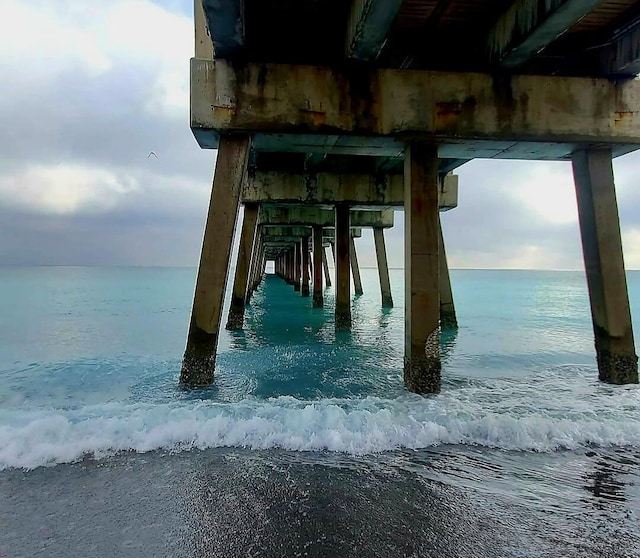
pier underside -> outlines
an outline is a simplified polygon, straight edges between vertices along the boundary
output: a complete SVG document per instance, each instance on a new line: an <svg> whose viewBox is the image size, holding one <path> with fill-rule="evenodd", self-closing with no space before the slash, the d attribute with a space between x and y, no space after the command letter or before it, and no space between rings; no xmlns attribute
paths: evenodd
<svg viewBox="0 0 640 558"><path fill-rule="evenodd" d="M638 382L637 362L631 324L611 159L640 148L640 81L627 79L640 68L640 3L590 0L488 2L451 2L356 0L345 3L299 0L295 17L305 13L326 30L340 22L348 30L315 42L309 25L291 49L294 27L272 34L282 22L267 10L268 5L279 13L273 1L195 1L196 56L191 62L191 128L200 147L219 150L216 172L182 377L185 383L197 384L211 381L235 219L239 200L245 204L245 217L229 325L242 328L241 310L262 277L266 260L274 261L276 273L307 297L313 277L313 306L322 307L322 267L329 285L325 246L332 245L335 263L336 329L351 329L351 269L356 295L361 293L353 228L373 227L383 306L392 306L383 229L393 226L393 208L405 209L405 386L412 391L429 394L440 390L439 329L458 327L440 223L440 212L457 207L458 182L451 172L473 158L569 161L573 163L600 378L613 383ZM455 46L446 32L455 14L459 22ZM428 54L444 43L451 47L438 61ZM259 207L256 223L251 222L253 207ZM269 41L261 33L269 26Z"/></svg>

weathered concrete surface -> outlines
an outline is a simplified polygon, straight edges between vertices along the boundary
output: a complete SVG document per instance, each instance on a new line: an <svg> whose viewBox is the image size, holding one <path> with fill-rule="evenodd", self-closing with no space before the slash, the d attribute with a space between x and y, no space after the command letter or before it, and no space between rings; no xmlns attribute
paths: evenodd
<svg viewBox="0 0 640 558"><path fill-rule="evenodd" d="M294 265L293 261L294 253L294 249L290 247L285 253L285 279L288 284L293 285L294 283Z"/></svg>
<svg viewBox="0 0 640 558"><path fill-rule="evenodd" d="M335 326L336 330L351 330L350 274L350 214L349 207L344 204L337 204L335 208L335 219L336 239L334 247L334 257L336 264L336 283L335 306Z"/></svg>
<svg viewBox="0 0 640 558"><path fill-rule="evenodd" d="M244 0L200 0L203 6L214 50L215 58L230 58L239 53L244 45L245 38L244 21Z"/></svg>
<svg viewBox="0 0 640 558"><path fill-rule="evenodd" d="M606 47L601 54L601 69L604 74L625 77L631 77L640 73L640 27L636 26L630 29L617 38L614 42Z"/></svg>
<svg viewBox="0 0 640 558"><path fill-rule="evenodd" d="M442 329L455 329L458 327L451 284L449 271L444 242L441 224L439 222L439 250L440 296L440 325Z"/></svg>
<svg viewBox="0 0 640 558"><path fill-rule="evenodd" d="M405 342L404 375L405 386L411 391L419 393L434 393L440 391L441 379L441 364L439 350L440 332L439 325L440 305L439 301L438 180L437 148L431 144L411 143L405 151L405 193L406 197L405 212Z"/></svg>
<svg viewBox="0 0 640 558"><path fill-rule="evenodd" d="M301 287L301 276L302 256L300 243L296 242L294 245L294 291L299 292Z"/></svg>
<svg viewBox="0 0 640 558"><path fill-rule="evenodd" d="M287 246L299 241L303 235L290 236L278 235L273 235L267 234L262 237L263 242L270 246Z"/></svg>
<svg viewBox="0 0 640 558"><path fill-rule="evenodd" d="M328 287L332 286L331 277L325 250L324 246L323 245L322 252L322 260L324 271L325 276L325 280L327 287Z"/></svg>
<svg viewBox="0 0 640 558"><path fill-rule="evenodd" d="M387 257L384 236L384 230L380 228L373 228L374 239L381 291L382 307L390 308L393 307L393 302L390 283Z"/></svg>
<svg viewBox="0 0 640 558"><path fill-rule="evenodd" d="M260 210L260 222L268 225L289 226L305 226L320 225L326 228L335 228L335 216L332 210L314 207L294 206L270 206L266 207L262 206ZM379 211L357 210L351 211L350 220L353 227L376 227L389 228L394 225L394 211L390 209Z"/></svg>
<svg viewBox="0 0 640 558"><path fill-rule="evenodd" d="M289 242L293 243L297 241L302 237L310 234L310 227L296 226L292 227L276 225L270 225L267 223L261 226L263 232L261 237L263 241L268 243ZM325 242L335 238L335 233L334 229L327 229L321 226L322 234L322 241ZM351 227L351 235L355 238L360 238L362 235L362 227Z"/></svg>
<svg viewBox="0 0 640 558"><path fill-rule="evenodd" d="M620 232L619 220L610 149L580 150L573 155L573 166L578 206L579 220L595 338L595 343L600 380L616 384L638 383L638 369L631 320Z"/></svg>
<svg viewBox="0 0 640 558"><path fill-rule="evenodd" d="M301 248L302 264L302 276L301 295L304 297L310 297L310 289L309 282L310 278L309 271L309 237L310 236L306 235L301 238L300 244Z"/></svg>
<svg viewBox="0 0 640 558"><path fill-rule="evenodd" d="M261 282L264 276L264 271L266 264L264 243L262 239L262 226L258 225L257 227L254 246L257 246L257 251L254 247L254 253L252 259L252 269L251 274L252 280L246 296L246 304L249 304L254 291L255 291Z"/></svg>
<svg viewBox="0 0 640 558"><path fill-rule="evenodd" d="M458 206L458 198L459 176L454 174L448 174L440 179L440 185L438 203L439 211L446 211L454 209Z"/></svg>
<svg viewBox="0 0 640 558"><path fill-rule="evenodd" d="M248 136L221 137L204 237L196 285L190 325L180 378L181 383L192 386L211 384L213 379L219 330L234 230L237 217L242 181L247 169L250 140Z"/></svg>
<svg viewBox="0 0 640 558"><path fill-rule="evenodd" d="M323 296L323 282L322 278L323 268L323 255L324 251L323 244L323 228L320 226L313 226L313 297L312 306L315 308L323 307L324 303Z"/></svg>
<svg viewBox="0 0 640 558"><path fill-rule="evenodd" d="M403 0L352 0L349 17L346 41L346 58L365 61L372 61L376 59L385 43L390 29L403 3Z"/></svg>
<svg viewBox="0 0 640 558"><path fill-rule="evenodd" d="M350 252L350 261L352 274L354 285L354 291L356 296L359 296L363 294L362 282L360 273L359 268L356 249L354 240L352 236L350 236L349 248Z"/></svg>
<svg viewBox="0 0 640 558"><path fill-rule="evenodd" d="M195 57L201 59L213 59L214 55L213 49L213 45L209 31L203 6L202 0L194 0L194 20L195 50Z"/></svg>
<svg viewBox="0 0 640 558"><path fill-rule="evenodd" d="M515 0L499 18L489 33L488 42L488 50L491 61L499 64L506 68L514 69L522 65L547 46L595 8L604 2L601 0Z"/></svg>
<svg viewBox="0 0 640 558"><path fill-rule="evenodd" d="M404 182L401 174L351 174L325 173L265 172L260 171L249 177L243 190L242 199L244 203L267 203L330 205L337 203L347 203L352 206L373 206L404 207ZM446 175L443 179L440 200L440 210L445 211L457 207L458 197L458 175Z"/></svg>
<svg viewBox="0 0 640 558"><path fill-rule="evenodd" d="M250 273L255 273L255 264L253 260L257 257L257 248L254 255L254 244L258 221L258 204L245 204L238 255L236 266L233 290L226 329L231 330L237 330L243 328L244 311L248 287L253 287L252 283L256 278Z"/></svg>
<svg viewBox="0 0 640 558"><path fill-rule="evenodd" d="M257 150L304 151L397 156L406 137L439 142L440 157L461 158L486 157L536 159L568 159L578 144L613 143L617 155L640 147L640 82L634 80L618 83L597 79L521 75L496 77L488 74L379 69L338 69L318 66L251 64L233 66L225 62L193 59L191 67L191 128L203 148L217 148L218 133L226 131L247 131L255 134L254 141Z"/></svg>

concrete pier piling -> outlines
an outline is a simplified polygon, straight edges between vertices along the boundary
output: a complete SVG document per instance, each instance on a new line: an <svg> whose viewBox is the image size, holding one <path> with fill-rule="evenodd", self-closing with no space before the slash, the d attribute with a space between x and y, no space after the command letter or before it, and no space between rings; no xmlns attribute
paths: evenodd
<svg viewBox="0 0 640 558"><path fill-rule="evenodd" d="M252 254L251 277L251 281L248 289L247 290L245 304L249 304L252 296L254 292L262 281L264 274L264 267L266 263L265 259L264 246L262 240L262 225L257 225L256 230L253 254Z"/></svg>
<svg viewBox="0 0 640 558"><path fill-rule="evenodd" d="M302 266L302 255L300 242L296 242L294 246L294 258L293 256L294 264L294 291L300 292L301 288Z"/></svg>
<svg viewBox="0 0 640 558"><path fill-rule="evenodd" d="M309 235L305 235L301 237L300 245L301 249L302 265L302 273L301 296L306 297L310 297L310 288L309 284L310 280L309 265Z"/></svg>
<svg viewBox="0 0 640 558"><path fill-rule="evenodd" d="M323 231L322 226L316 225L313 228L313 293L312 306L315 308L320 308L324 306L323 291L323 282L322 278L323 268L323 254L324 252L322 235Z"/></svg>
<svg viewBox="0 0 640 558"><path fill-rule="evenodd" d="M425 143L411 143L406 146L404 171L405 185L405 336L404 381L408 390L418 393L439 393L441 382L440 340L439 317L440 312L439 291L439 262L438 165L437 146Z"/></svg>
<svg viewBox="0 0 640 558"><path fill-rule="evenodd" d="M349 245L350 255L350 262L354 285L354 291L356 296L359 296L363 294L362 282L359 268L356 249L354 240L353 235L350 235L350 241Z"/></svg>
<svg viewBox="0 0 640 558"><path fill-rule="evenodd" d="M382 307L389 308L393 308L393 301L391 291L387 256L384 235L384 229L377 227L373 229L376 254L380 285L382 302Z"/></svg>
<svg viewBox="0 0 640 558"><path fill-rule="evenodd" d="M253 251L258 219L258 204L246 204L244 208L244 214L234 280L233 290L226 329L231 330L242 329L243 325L245 304L247 299L247 291L253 288L254 276L258 250Z"/></svg>
<svg viewBox="0 0 640 558"><path fill-rule="evenodd" d="M595 346L600 380L615 384L638 383L638 359L635 349L622 248L619 220L612 165L612 154L610 148L579 150L573 153L572 159L583 251L595 339Z"/></svg>
<svg viewBox="0 0 640 558"><path fill-rule="evenodd" d="M440 292L440 325L442 329L456 329L458 326L455 309L445 248L441 224L440 221L438 225L439 231L439 246Z"/></svg>
<svg viewBox="0 0 640 558"><path fill-rule="evenodd" d="M295 285L295 250L292 246L287 252L287 267L288 271L287 280L288 284L292 286Z"/></svg>
<svg viewBox="0 0 640 558"><path fill-rule="evenodd" d="M350 270L350 207L346 204L336 204L335 209L335 235L334 256L336 264L336 275L335 279L336 287L335 312L335 328L339 331L351 329Z"/></svg>
<svg viewBox="0 0 640 558"><path fill-rule="evenodd" d="M273 232L255 234L252 249L247 238L241 241L229 326L242 326L242 309L262 279L266 259L274 260L276 273L306 297L313 276L313 307L323 304L322 267L327 286L332 285L324 246L329 241L334 252L335 329L351 329L351 270L356 296L363 292L351 227L373 227L383 306L393 306L383 229L393 226L393 207L405 209L405 386L417 393L434 393L440 389L440 328L456 328L457 320L438 212L457 207L458 178L451 171L473 158L565 161L573 164L600 379L614 383L638 382L637 359L632 331L611 160L640 148L640 80L633 79L640 71L640 32L617 24L636 20L640 2L608 2L604 12L600 1L540 2L534 18L528 1L513 1L489 10L490 0L455 4L442 2L430 16L430 40L443 48L429 49L419 41L402 39L415 33L415 1L357 0L343 10L327 0L298 0L293 24L284 24L278 10L265 10L262 2L195 2L195 58L191 59L190 126L199 147L219 150L181 378L184 384L201 385L211 382L238 202L259 204L258 222ZM313 264L310 271L309 252L299 228L313 228ZM318 23L312 33L289 33L310 20Z"/></svg>
<svg viewBox="0 0 640 558"><path fill-rule="evenodd" d="M258 273L257 268L260 255L262 249L259 230L257 224L254 239L254 243L250 261L248 285L246 289L244 302L245 306L250 304L251 298L258 282Z"/></svg>
<svg viewBox="0 0 640 558"><path fill-rule="evenodd" d="M245 135L227 136L222 135L219 142L218 160L216 165L196 284L190 324L180 378L181 383L192 386L207 385L213 381L218 337L234 231L236 223L242 183L247 167L250 144L250 137Z"/></svg>
<svg viewBox="0 0 640 558"><path fill-rule="evenodd" d="M330 272L327 259L326 252L324 246L321 248L322 266L323 264L326 285L327 287L331 287L332 285Z"/></svg>

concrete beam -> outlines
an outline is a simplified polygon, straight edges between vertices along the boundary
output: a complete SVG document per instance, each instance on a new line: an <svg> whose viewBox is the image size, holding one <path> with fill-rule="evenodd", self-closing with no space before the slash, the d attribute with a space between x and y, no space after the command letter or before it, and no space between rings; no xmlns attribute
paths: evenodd
<svg viewBox="0 0 640 558"><path fill-rule="evenodd" d="M414 70L370 69L354 73L352 69L294 65L249 64L233 66L225 61L193 60L191 67L191 128L202 148L217 148L219 133L247 131L253 134L254 147L258 150L344 153L365 155L396 156L401 150L407 137L439 143L439 158L499 158L569 160L574 149L595 144L613 144L615 156L640 148L640 82L632 80L620 84L600 79L520 75L507 77L475 73L451 73ZM327 142L327 137L338 135L336 143Z"/></svg>
<svg viewBox="0 0 640 558"><path fill-rule="evenodd" d="M329 228L335 227L334 211L313 207L289 206L281 207L260 207L260 221L267 229L269 225L290 226L306 226L319 225ZM350 211L350 224L355 227L374 227L389 228L393 226L394 220L394 210L372 211ZM311 230L307 229L309 235Z"/></svg>
<svg viewBox="0 0 640 558"><path fill-rule="evenodd" d="M326 255L325 246L323 242L322 253L322 262L324 270L325 282L327 287L331 287L332 285L331 279L331 275L329 271L328 263Z"/></svg>
<svg viewBox="0 0 640 558"><path fill-rule="evenodd" d="M438 224L439 246L439 281L440 303L440 325L442 329L457 329L458 327L448 265L446 254L444 241L441 224Z"/></svg>
<svg viewBox="0 0 640 558"><path fill-rule="evenodd" d="M277 225L271 225L268 223L263 223L263 239L267 239L267 237L285 238L292 239L291 241L297 241L303 236L310 236L312 229L309 227L300 226L296 227L292 227ZM326 240L335 238L335 233L334 229L323 228L322 237ZM362 227L351 227L351 235L355 238L360 238L362 235Z"/></svg>
<svg viewBox="0 0 640 558"><path fill-rule="evenodd" d="M441 390L440 331L439 254L438 231L439 217L437 209L438 197L438 175L437 152L432 144L410 144L405 152L406 206L405 211L405 335L404 378L406 389L419 393L434 393Z"/></svg>
<svg viewBox="0 0 640 558"><path fill-rule="evenodd" d="M390 283L387 257L383 229L374 228L374 239L381 290L382 306L389 308L393 307L393 302Z"/></svg>
<svg viewBox="0 0 640 558"><path fill-rule="evenodd" d="M268 235L262 236L262 240L265 244L269 245L274 243L279 244L285 243L292 244L299 241L302 235L298 236L288 236Z"/></svg>
<svg viewBox="0 0 640 558"><path fill-rule="evenodd" d="M347 205L341 204L336 204L335 211L336 243L334 249L334 260L336 264L335 311L335 327L337 331L350 331L352 322L351 315L351 306L350 279L349 275L350 267L350 223L351 213Z"/></svg>
<svg viewBox="0 0 640 558"><path fill-rule="evenodd" d="M604 75L618 77L625 77L630 78L640 73L640 25L636 25L618 37L609 45L605 47L601 54L601 71Z"/></svg>
<svg viewBox="0 0 640 558"><path fill-rule="evenodd" d="M239 52L244 46L245 37L244 20L244 0L201 0L214 49L214 57L218 59L231 58Z"/></svg>
<svg viewBox="0 0 640 558"><path fill-rule="evenodd" d="M610 149L595 149L576 152L573 158L573 167L579 220L585 268L590 301L597 359L600 380L616 384L638 383L638 358L636 354L632 326L613 172Z"/></svg>
<svg viewBox="0 0 640 558"><path fill-rule="evenodd" d="M404 181L402 175L382 174L377 175L367 174L347 174L325 173L310 174L279 172L258 172L248 178L243 190L242 199L243 203L273 203L331 205L342 202L358 206L371 206L404 207ZM444 211L457 207L458 175L446 175L442 182L440 202L440 210Z"/></svg>
<svg viewBox="0 0 640 558"><path fill-rule="evenodd" d="M514 69L524 64L603 2L603 0L516 0L498 19L490 31L487 39L490 61L505 68Z"/></svg>
<svg viewBox="0 0 640 558"><path fill-rule="evenodd" d="M324 303L323 298L323 283L322 279L323 269L323 256L324 252L322 235L323 231L322 227L316 225L313 229L313 299L312 304L314 308L318 308L323 307Z"/></svg>
<svg viewBox="0 0 640 558"><path fill-rule="evenodd" d="M263 235L261 239L263 243L267 244L271 244L278 243L276 244L288 243L292 244L299 241L305 236L309 236L308 234L304 235L292 236L286 236L272 235L266 234L268 235ZM329 240L334 240L334 236L326 236L323 234L321 238L323 243L326 243L328 246ZM352 235L352 238L357 238L361 237L361 233L357 235Z"/></svg>
<svg viewBox="0 0 640 558"><path fill-rule="evenodd" d="M247 204L244 209L244 213L237 259L233 289L226 330L240 330L243 328L244 312L248 288L251 288L251 275L253 264L253 259L257 257L257 249L255 241L257 228L258 208L257 204Z"/></svg>
<svg viewBox="0 0 640 558"><path fill-rule="evenodd" d="M376 60L384 45L389 31L403 3L403 0L352 0L346 39L346 58L367 61Z"/></svg>
<svg viewBox="0 0 640 558"><path fill-rule="evenodd" d="M354 284L354 291L356 296L359 296L363 294L362 282L357 257L357 253L353 237L350 237L349 245L350 257L350 261L352 276Z"/></svg>
<svg viewBox="0 0 640 558"><path fill-rule="evenodd" d="M323 241L335 239L335 229L323 229L323 233L322 235ZM362 227L351 227L350 233L353 238L360 238L362 235Z"/></svg>
<svg viewBox="0 0 640 558"><path fill-rule="evenodd" d="M194 0L194 25L195 47L195 54L196 58L207 59L213 59L214 56L213 47L203 7L202 0Z"/></svg>
<svg viewBox="0 0 640 558"><path fill-rule="evenodd" d="M316 168L323 162L326 157L326 153L307 153L305 156L304 167L306 171L311 171Z"/></svg>
<svg viewBox="0 0 640 558"><path fill-rule="evenodd" d="M299 244L301 248L301 254L302 274L301 278L302 282L301 287L301 295L304 297L310 297L310 288L309 283L310 279L309 268L309 249L310 251L309 242L309 236L305 236L301 238L301 239Z"/></svg>
<svg viewBox="0 0 640 558"><path fill-rule="evenodd" d="M221 145L215 170L196 283L190 324L180 377L180 383L189 386L209 385L213 380L221 316L234 233L238 212L241 185L247 170L250 141L249 136L225 137Z"/></svg>

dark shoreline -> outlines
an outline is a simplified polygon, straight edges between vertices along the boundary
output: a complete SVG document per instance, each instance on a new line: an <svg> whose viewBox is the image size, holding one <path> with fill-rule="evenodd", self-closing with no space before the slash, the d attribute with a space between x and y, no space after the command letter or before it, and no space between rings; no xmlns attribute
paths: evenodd
<svg viewBox="0 0 640 558"><path fill-rule="evenodd" d="M484 491L483 486L501 478L505 487L526 482L500 466L491 464L492 452L486 452L486 463L476 460L476 449L451 448L444 451L407 451L355 458L341 454L217 449L171 454L157 451L143 454L125 453L100 460L86 459L78 463L39 468L31 471L9 470L0 473L0 557L151 556L202 557L279 556L418 556L433 557L582 556L633 557L640 551L640 538L632 526L634 517L625 517L619 502L611 501L619 507L600 508L587 500L591 514L576 502L575 517L571 517L572 501L557 509L527 503L527 498L512 498L499 486ZM594 459L583 453L549 458L580 463ZM550 456L519 456L537 467ZM469 477L464 483L451 482L462 474ZM496 451L500 458L510 456Z"/></svg>

